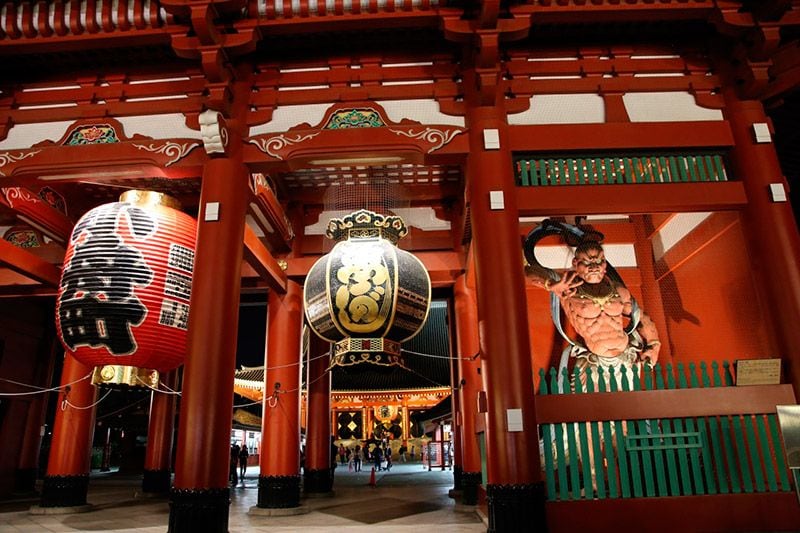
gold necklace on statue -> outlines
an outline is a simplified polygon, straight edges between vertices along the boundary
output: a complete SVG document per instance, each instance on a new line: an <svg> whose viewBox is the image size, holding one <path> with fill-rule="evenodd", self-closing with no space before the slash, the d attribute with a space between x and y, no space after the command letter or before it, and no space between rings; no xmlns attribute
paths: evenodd
<svg viewBox="0 0 800 533"><path fill-rule="evenodd" d="M585 282L576 288L576 292L574 296L577 298L590 300L602 310L610 302L614 300L618 300L620 296L616 289L616 285L609 279L606 276L601 282L593 284Z"/></svg>

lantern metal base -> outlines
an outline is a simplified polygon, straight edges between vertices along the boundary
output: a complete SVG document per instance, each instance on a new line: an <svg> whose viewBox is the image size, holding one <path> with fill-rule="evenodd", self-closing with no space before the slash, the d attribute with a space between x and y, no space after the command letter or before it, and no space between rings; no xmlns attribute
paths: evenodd
<svg viewBox="0 0 800 533"><path fill-rule="evenodd" d="M145 387L154 388L158 386L159 382L159 372L155 370L121 365L106 365L101 367L95 367L92 376L91 383L94 385L108 387Z"/></svg>
<svg viewBox="0 0 800 533"><path fill-rule="evenodd" d="M336 366L347 367L363 364L391 367L397 366L405 368L404 360L400 353L400 343L384 338L355 338L349 337L335 343L334 353L331 358L331 364L329 369Z"/></svg>

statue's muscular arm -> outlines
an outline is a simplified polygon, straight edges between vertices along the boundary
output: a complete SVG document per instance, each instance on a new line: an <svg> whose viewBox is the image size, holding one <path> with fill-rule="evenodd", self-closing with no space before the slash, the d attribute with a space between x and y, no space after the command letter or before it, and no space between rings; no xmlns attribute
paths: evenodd
<svg viewBox="0 0 800 533"><path fill-rule="evenodd" d="M641 360L649 359L651 365L656 363L660 352L661 344L655 324L649 316L645 312L640 310L639 323L637 327L637 331L642 338L645 344L644 348L640 356ZM624 314L629 317L632 312L632 298L629 291L625 287L620 287L619 290L620 295L624 302Z"/></svg>

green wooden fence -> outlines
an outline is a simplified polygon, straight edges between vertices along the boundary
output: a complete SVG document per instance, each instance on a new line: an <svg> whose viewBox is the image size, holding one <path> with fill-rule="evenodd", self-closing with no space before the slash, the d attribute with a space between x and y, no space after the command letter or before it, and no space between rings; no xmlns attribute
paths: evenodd
<svg viewBox="0 0 800 533"><path fill-rule="evenodd" d="M578 422L541 424L543 443L543 462L548 500L569 500L674 496L788 491L792 490L775 413L750 413L740 415L626 420L593 420ZM540 395L574 394L718 387L732 386L733 380L728 363L721 368L715 361L710 368L703 362L698 369L693 363L686 368L682 364L612 371L598 370L581 375L576 371L572 377L564 370L559 376L554 368L547 374L540 369Z"/></svg>
<svg viewBox="0 0 800 533"><path fill-rule="evenodd" d="M683 155L639 155L635 156L558 158L554 157L518 159L516 163L517 184L523 186L590 185L613 184L701 182L728 181L723 156L718 154Z"/></svg>

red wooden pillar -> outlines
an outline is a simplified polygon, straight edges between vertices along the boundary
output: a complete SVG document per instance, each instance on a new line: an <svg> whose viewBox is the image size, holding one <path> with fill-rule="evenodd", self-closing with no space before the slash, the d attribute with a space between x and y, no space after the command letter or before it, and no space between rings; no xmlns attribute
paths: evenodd
<svg viewBox="0 0 800 533"><path fill-rule="evenodd" d="M171 462L173 443L174 424L177 396L168 391L176 389L177 375L178 370L174 370L162 376L162 383L166 392L152 392L149 419L147 444L144 467L142 489L146 493L164 493L169 491L171 482Z"/></svg>
<svg viewBox="0 0 800 533"><path fill-rule="evenodd" d="M733 87L729 85L724 91L725 101L724 116L730 123L735 143L730 158L736 178L742 180L749 200L743 211L743 229L746 236L754 270L754 301L762 292L763 300L775 311L770 315L777 338L777 345L785 362L787 375L793 386L796 394L800 394L800 355L796 349L800 344L800 330L796 323L800 310L800 270L797 259L800 255L800 238L791 205L788 201L774 201L769 186L782 187L788 197L788 185L780 167L774 145L770 142L756 142L753 124L768 124L769 120L760 101L739 99Z"/></svg>
<svg viewBox="0 0 800 533"><path fill-rule="evenodd" d="M29 402L22 443L15 474L14 492L18 494L34 493L35 489L35 483L38 476L40 451L45 428L48 394L36 394ZM34 384L45 388L49 387L52 380L54 363L61 350L59 341L53 338L46 358L38 363L34 380Z"/></svg>
<svg viewBox="0 0 800 533"><path fill-rule="evenodd" d="M482 388L482 378L480 372L478 321L477 303L474 288L467 287L466 276L462 275L456 281L454 292L455 322L457 345L456 353L461 379L461 385L459 391L460 398L462 465L462 504L475 506L478 502L478 489L482 479L480 452L476 432L476 418L478 414L478 396Z"/></svg>
<svg viewBox="0 0 800 533"><path fill-rule="evenodd" d="M329 424L331 408L330 393L331 375L327 370L329 362L330 343L319 337L314 333L310 333L310 342L308 369L306 382L308 391L305 462L303 474L304 478L304 493L309 494L322 494L331 493L333 481L333 476L331 450L331 439Z"/></svg>
<svg viewBox="0 0 800 533"><path fill-rule="evenodd" d="M299 508L300 488L299 460L300 416L300 360L303 317L301 285L289 280L286 294L269 291L268 302L265 396L263 404L262 435L265 450L261 457L257 508Z"/></svg>
<svg viewBox="0 0 800 533"><path fill-rule="evenodd" d="M188 328L188 349L184 368L174 485L170 497L169 532L228 532L229 491L228 484L231 422L244 229L249 173L238 157L210 159L204 168ZM218 203L218 217L206 216L213 212L214 203Z"/></svg>
<svg viewBox="0 0 800 533"><path fill-rule="evenodd" d="M467 109L470 151L467 161L467 179L471 213L479 317L482 328L480 332L483 381L488 403L486 435L487 475L487 499L489 515L489 531L532 531L545 528L544 507L544 488L541 478L525 294L525 288L514 180L507 124L503 113L495 107L474 107ZM485 148L484 131L490 137L499 135L499 149ZM490 206L490 198L496 201Z"/></svg>
<svg viewBox="0 0 800 533"><path fill-rule="evenodd" d="M651 239L642 216L633 216L632 220L635 237L635 255L641 278L642 309L653 321L656 326L661 344L658 362L662 365L672 363L671 349L668 340L669 339L667 321L660 289L655 278L655 263Z"/></svg>
<svg viewBox="0 0 800 533"><path fill-rule="evenodd" d="M92 368L81 363L69 354L65 354L61 380L61 390L59 394L47 470L44 482L40 507L74 507L85 506L89 480L91 448L94 428L94 420L96 407L92 407L96 401L97 391L89 378Z"/></svg>
<svg viewBox="0 0 800 533"><path fill-rule="evenodd" d="M463 488L463 477L462 436L461 429L462 425L460 387L461 376L458 361L456 342L456 325L453 319L454 307L452 301L448 307L449 350L451 355L450 367L451 375L451 408L452 414L451 437L452 441L451 446L452 465L454 480L454 486L449 493L450 497L457 498L461 497Z"/></svg>

